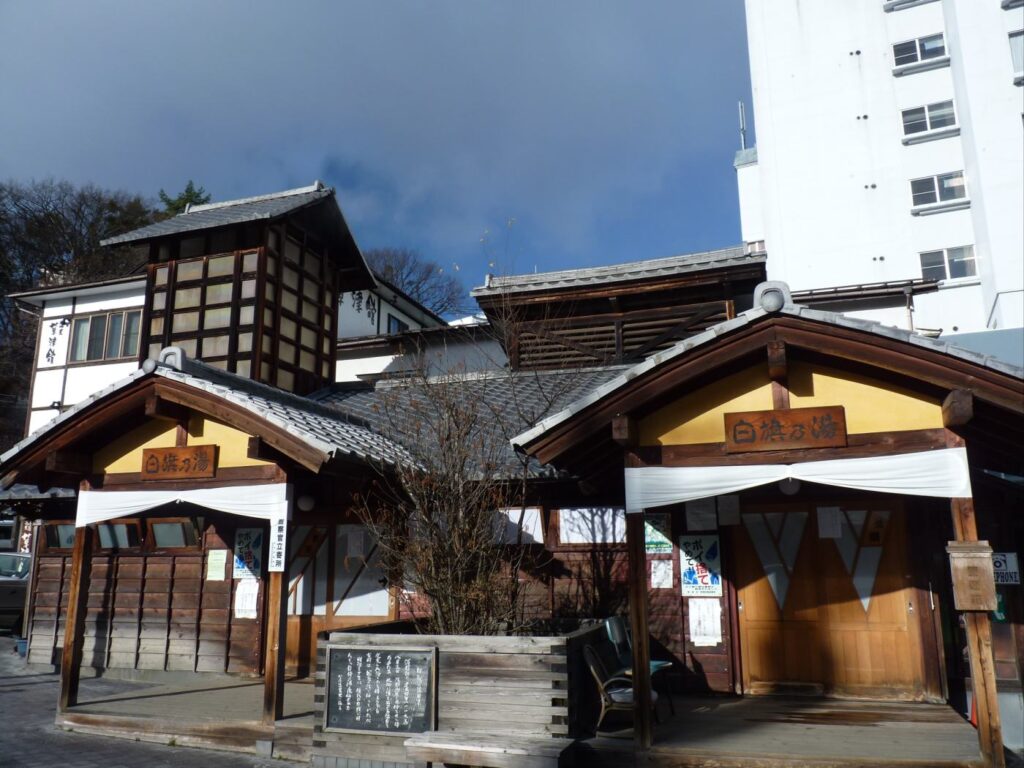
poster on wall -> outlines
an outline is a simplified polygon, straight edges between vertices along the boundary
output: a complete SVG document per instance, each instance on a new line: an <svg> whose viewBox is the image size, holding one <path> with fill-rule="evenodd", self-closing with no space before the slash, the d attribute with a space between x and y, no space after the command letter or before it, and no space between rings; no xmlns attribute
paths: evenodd
<svg viewBox="0 0 1024 768"><path fill-rule="evenodd" d="M1018 557L1016 553L1006 552L993 552L993 564L994 578L996 584L1006 584L1019 585L1021 581L1020 571L1018 563Z"/></svg>
<svg viewBox="0 0 1024 768"><path fill-rule="evenodd" d="M688 617L690 641L693 646L701 647L716 646L722 642L721 604L719 600L711 598L693 598L688 601Z"/></svg>
<svg viewBox="0 0 1024 768"><path fill-rule="evenodd" d="M670 515L663 513L646 514L644 522L645 538L645 549L647 554L672 554Z"/></svg>
<svg viewBox="0 0 1024 768"><path fill-rule="evenodd" d="M722 597L721 563L719 537L715 535L684 535L679 538L681 569L681 587L683 596L692 597Z"/></svg>
<svg viewBox="0 0 1024 768"><path fill-rule="evenodd" d="M650 561L650 587L654 589L671 589L673 586L673 561L660 559Z"/></svg>
<svg viewBox="0 0 1024 768"><path fill-rule="evenodd" d="M263 549L263 531L259 528L238 528L235 533L233 572L233 579L258 579L261 572Z"/></svg>

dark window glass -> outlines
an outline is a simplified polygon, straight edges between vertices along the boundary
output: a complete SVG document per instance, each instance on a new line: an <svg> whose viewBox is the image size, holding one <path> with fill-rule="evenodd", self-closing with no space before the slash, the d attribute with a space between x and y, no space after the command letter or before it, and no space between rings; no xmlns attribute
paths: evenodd
<svg viewBox="0 0 1024 768"><path fill-rule="evenodd" d="M902 112L902 117L904 133L908 135L921 132L928 130L928 126L925 107L906 110Z"/></svg>
<svg viewBox="0 0 1024 768"><path fill-rule="evenodd" d="M105 354L105 358L118 358L121 354L121 348L123 328L123 314L117 313L109 316L109 326Z"/></svg>
<svg viewBox="0 0 1024 768"><path fill-rule="evenodd" d="M944 201L965 198L966 192L962 171L948 174L944 174L937 177L939 193L939 200Z"/></svg>
<svg viewBox="0 0 1024 768"><path fill-rule="evenodd" d="M123 355L127 357L133 357L138 355L141 315L140 311L125 313L126 320L124 332Z"/></svg>
<svg viewBox="0 0 1024 768"><path fill-rule="evenodd" d="M972 245L963 247L951 248L947 250L949 270L949 274L950 278L957 278L974 276L976 273L976 267Z"/></svg>
<svg viewBox="0 0 1024 768"><path fill-rule="evenodd" d="M946 278L946 272L944 255L943 251L933 251L920 254L920 259L923 279L931 279L942 280Z"/></svg>
<svg viewBox="0 0 1024 768"><path fill-rule="evenodd" d="M99 315L91 318L86 357L87 360L97 360L103 357L107 316L105 315Z"/></svg>
<svg viewBox="0 0 1024 768"><path fill-rule="evenodd" d="M388 317L388 334L397 334L409 330L409 325L401 320L389 314Z"/></svg>
<svg viewBox="0 0 1024 768"><path fill-rule="evenodd" d="M938 34L919 39L920 47L920 56L922 60L932 59L947 55L944 43L944 35Z"/></svg>
<svg viewBox="0 0 1024 768"><path fill-rule="evenodd" d="M952 100L936 103L928 106L928 121L930 130L955 125L956 121Z"/></svg>
<svg viewBox="0 0 1024 768"><path fill-rule="evenodd" d="M930 178L911 180L913 204L916 206L929 204L937 202L934 178Z"/></svg>
<svg viewBox="0 0 1024 768"><path fill-rule="evenodd" d="M917 41L910 41L908 42L900 43L893 46L895 66L900 66L918 61Z"/></svg>

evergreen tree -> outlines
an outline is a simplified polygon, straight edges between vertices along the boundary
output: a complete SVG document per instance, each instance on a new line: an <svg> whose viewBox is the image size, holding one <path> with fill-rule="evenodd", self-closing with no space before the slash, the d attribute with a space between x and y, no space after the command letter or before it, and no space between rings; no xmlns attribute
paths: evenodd
<svg viewBox="0 0 1024 768"><path fill-rule="evenodd" d="M189 205L202 205L210 202L211 196L202 186L196 188L191 178L182 192L172 198L161 188L159 192L159 198L165 207L165 213L169 216L174 216L183 213Z"/></svg>

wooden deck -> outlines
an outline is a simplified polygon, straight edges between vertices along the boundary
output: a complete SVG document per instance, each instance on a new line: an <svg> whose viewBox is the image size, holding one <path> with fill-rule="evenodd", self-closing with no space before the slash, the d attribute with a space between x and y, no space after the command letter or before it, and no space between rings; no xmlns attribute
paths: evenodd
<svg viewBox="0 0 1024 768"><path fill-rule="evenodd" d="M161 743L249 752L308 762L312 743L313 721L313 685L311 680L290 681L285 684L285 717L270 727L260 723L263 692L263 679L225 678L206 679L197 675L193 682L169 684L118 682L116 692L110 693L108 684L103 691L90 680L82 680L80 703L56 718L56 725L80 732Z"/></svg>
<svg viewBox="0 0 1024 768"><path fill-rule="evenodd" d="M682 768L778 768L785 766L804 768L967 768L981 765L977 732L948 706L918 703L759 697L738 698L676 698L676 716L655 727L655 744L648 754L633 759L631 728L577 743L577 764L595 767L637 765Z"/></svg>

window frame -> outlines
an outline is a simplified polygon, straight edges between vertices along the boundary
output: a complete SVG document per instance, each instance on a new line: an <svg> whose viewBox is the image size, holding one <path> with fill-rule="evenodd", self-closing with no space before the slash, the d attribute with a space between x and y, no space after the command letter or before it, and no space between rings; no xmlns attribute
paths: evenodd
<svg viewBox="0 0 1024 768"><path fill-rule="evenodd" d="M146 526L145 537L143 545L143 550L148 553L203 553L203 536L198 521L193 517L173 516L175 517L157 517L145 519ZM153 528L154 525L164 523L187 525L191 526L195 534L195 543L179 547L168 547L158 546Z"/></svg>
<svg viewBox="0 0 1024 768"><path fill-rule="evenodd" d="M627 547L626 534L626 514L624 506L610 505L596 505L591 507L569 506L555 508L551 510L552 541L548 548L553 549L576 551L598 548L609 550L620 550L625 551ZM596 510L594 509L609 510L613 517L618 510L622 510L622 536L621 541L607 541L603 542L593 541L588 542L564 540L562 530L563 512L571 512L581 510ZM611 534L615 534L614 522Z"/></svg>
<svg viewBox="0 0 1024 768"><path fill-rule="evenodd" d="M959 128L958 119L953 98L941 101L909 108L901 110L900 115L904 138L920 138L936 132ZM936 126L932 125L933 120L932 109L949 104L953 114L953 122L946 125ZM923 121L925 128L915 131L908 131L907 114L922 109L924 113Z"/></svg>
<svg viewBox="0 0 1024 768"><path fill-rule="evenodd" d="M935 174L925 177L910 179L912 208L915 210L926 209L933 206L937 207L969 200L966 181L963 170L954 171ZM963 194L954 197L942 198L942 187L940 180L947 177L952 178L959 176L961 183L959 187L963 190ZM916 182L927 181L931 181L932 192L936 198L927 202L916 202L915 197L914 186Z"/></svg>
<svg viewBox="0 0 1024 768"><path fill-rule="evenodd" d="M73 549L73 545L68 547L54 546L49 543L49 537L46 530L52 528L56 532L58 526L65 525L70 525L74 530L76 521L73 519L66 519L62 520L47 520L41 525L42 535L40 542L40 551L47 553L70 553ZM59 534L57 534L57 539L59 542Z"/></svg>
<svg viewBox="0 0 1024 768"><path fill-rule="evenodd" d="M393 335L405 332L410 330L410 325L401 319L389 312L387 314L387 335ZM392 323L396 325L396 330L392 330Z"/></svg>
<svg viewBox="0 0 1024 768"><path fill-rule="evenodd" d="M1024 29L1019 29L1008 33L1008 37L1011 59L1011 67L1013 68L1014 82L1017 85L1024 83ZM1014 53L1019 50L1020 54L1020 62L1014 60ZM1020 41L1018 47L1013 44L1016 39Z"/></svg>
<svg viewBox="0 0 1024 768"><path fill-rule="evenodd" d="M938 282L955 282L976 280L978 276L977 269L977 258L973 244L967 245L955 246L919 252L919 260L923 279L930 279L925 274L922 258L929 255L941 254L944 276ZM950 251L969 249L970 253L970 259L959 259L960 262L969 262L972 266L972 273L953 277L950 267Z"/></svg>
<svg viewBox="0 0 1024 768"><path fill-rule="evenodd" d="M897 42L892 44L893 60L893 64L895 68L901 68L913 66L913 65L945 58L949 55L945 40L944 31ZM942 53L926 56L923 46L924 41L932 39L938 37L942 39ZM896 50L898 46L904 46L911 43L914 43L914 60L900 61L897 60L897 54Z"/></svg>
<svg viewBox="0 0 1024 768"><path fill-rule="evenodd" d="M118 519L106 520L89 525L95 534L94 545L94 551L99 552L113 553L128 552L141 552L144 546L144 541L143 532L141 526L141 520L136 518L128 518L124 519ZM104 525L123 525L135 528L137 544L125 547L103 547L102 542L100 537L99 526Z"/></svg>
<svg viewBox="0 0 1024 768"><path fill-rule="evenodd" d="M142 323L143 307L138 307L77 315L72 316L71 331L68 348L67 365L94 364L138 359L142 341ZM99 317L104 319L103 337L99 357L89 357L89 348L92 341L92 332L93 324ZM119 355L107 357L107 353L111 339L112 317L121 316L120 339L118 346ZM127 331L130 326L128 315L137 315L134 353L126 353ZM76 358L76 345L81 327L87 328L85 343L84 358ZM81 322L85 322L84 326L79 326Z"/></svg>

